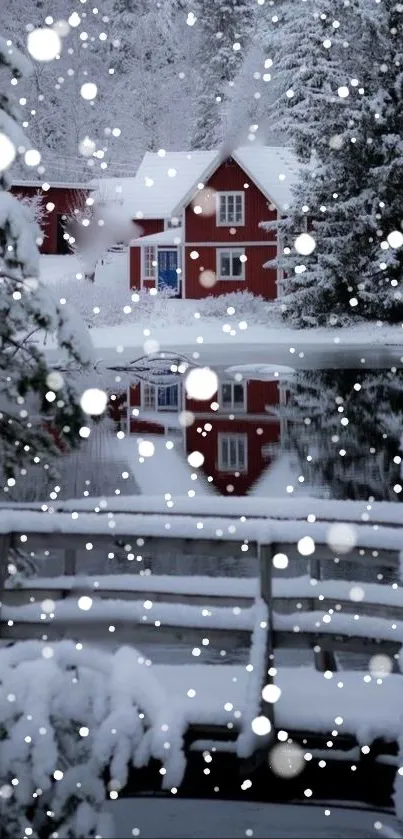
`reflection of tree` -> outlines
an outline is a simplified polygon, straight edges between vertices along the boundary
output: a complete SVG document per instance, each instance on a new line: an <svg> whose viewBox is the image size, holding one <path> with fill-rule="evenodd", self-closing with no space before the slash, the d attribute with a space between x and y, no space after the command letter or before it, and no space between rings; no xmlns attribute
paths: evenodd
<svg viewBox="0 0 403 839"><path fill-rule="evenodd" d="M57 479L48 477L46 471L31 467L23 481L18 481L12 493L8 492L8 500L15 500L21 502L35 502L48 500L81 498L84 496L97 498L97 497L114 495L117 489L121 495L138 494L138 488L125 459L119 452L119 442L116 437L113 420L106 418L92 426L90 437L82 442L79 449L70 453L63 454L57 462ZM123 478L122 473L128 474L128 478ZM52 495L59 486L55 497Z"/></svg>
<svg viewBox="0 0 403 839"><path fill-rule="evenodd" d="M395 490L400 486L400 442L403 425L403 370L390 370L374 371L340 370L298 371L290 386L289 399L283 413L287 421L286 446L298 454L302 475L310 485L322 485L326 494L339 499L403 500L403 493Z"/></svg>

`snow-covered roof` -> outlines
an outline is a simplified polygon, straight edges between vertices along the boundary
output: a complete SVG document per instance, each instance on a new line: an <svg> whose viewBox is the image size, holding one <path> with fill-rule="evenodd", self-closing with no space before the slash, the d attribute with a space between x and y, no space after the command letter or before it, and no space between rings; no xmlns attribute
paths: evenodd
<svg viewBox="0 0 403 839"><path fill-rule="evenodd" d="M100 202L116 201L124 205L132 219L156 219L169 218L178 214L191 200L200 182L204 183L220 164L223 155L217 150L207 151L146 153L134 178L108 178L90 182ZM296 159L288 148L250 145L233 151L232 156L268 199L281 209L291 202L291 188L295 181L300 167Z"/></svg>
<svg viewBox="0 0 403 839"><path fill-rule="evenodd" d="M143 245L155 246L162 245L171 246L178 245L183 243L183 232L181 228L164 230L158 233L134 239L129 243L132 245L138 245L145 246Z"/></svg>
<svg viewBox="0 0 403 839"><path fill-rule="evenodd" d="M95 190L95 198L101 201L116 201L129 207L132 219L153 219L170 218L174 213L175 208L182 203L184 196L195 186L206 169L218 156L216 151L200 151L184 152L166 152L164 156L159 153L146 152L134 178L109 178L92 181L91 184Z"/></svg>
<svg viewBox="0 0 403 839"><path fill-rule="evenodd" d="M285 147L255 146L251 145L237 149L232 156L254 182L265 196L273 202L279 210L288 207L292 199L292 187L296 182L301 166L289 148Z"/></svg>

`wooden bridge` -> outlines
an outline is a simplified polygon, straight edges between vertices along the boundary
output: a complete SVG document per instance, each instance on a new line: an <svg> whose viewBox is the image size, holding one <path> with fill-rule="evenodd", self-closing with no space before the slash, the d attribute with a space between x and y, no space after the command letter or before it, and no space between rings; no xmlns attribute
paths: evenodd
<svg viewBox="0 0 403 839"><path fill-rule="evenodd" d="M391 783L399 761L397 741L403 733L403 679L397 666L403 638L403 590L400 578L400 551L403 546L400 514L384 521L351 521L341 526L318 516L284 519L230 517L112 512L100 509L99 513L56 511L51 514L25 510L23 531L19 511L0 512L1 562L3 585L0 636L2 645L29 638L53 641L65 638L109 648L129 643L153 660L153 672L168 692L170 718L183 720L185 742L190 761L213 751L218 761L235 754L245 778L269 769L277 794L303 796L308 770L314 773L317 790L344 765L350 795L377 803L390 803ZM21 559L37 565L38 575L20 580L14 573ZM172 574L172 559L182 557L181 575ZM108 572L112 560L120 563L117 574ZM302 754L302 767L295 773L292 764ZM204 557L211 574L202 573ZM332 763L333 775L322 771ZM158 574L150 572L158 559ZM355 778L361 778L358 794Z"/></svg>

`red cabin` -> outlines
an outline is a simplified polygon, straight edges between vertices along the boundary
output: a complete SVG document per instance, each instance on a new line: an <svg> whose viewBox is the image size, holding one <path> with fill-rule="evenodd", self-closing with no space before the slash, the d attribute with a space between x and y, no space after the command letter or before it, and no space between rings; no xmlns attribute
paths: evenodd
<svg viewBox="0 0 403 839"><path fill-rule="evenodd" d="M146 153L134 179L110 179L104 185L110 199L123 206L124 213L142 226L142 234L130 243L130 285L132 289L154 288L169 290L174 296L197 299L208 296L247 290L268 300L277 298L282 277L275 268L264 268L265 264L276 258L278 245L275 230L267 231L260 226L263 221L275 221L289 206L298 171L298 165L288 148L251 146L236 149L229 158L215 151L171 152Z"/></svg>

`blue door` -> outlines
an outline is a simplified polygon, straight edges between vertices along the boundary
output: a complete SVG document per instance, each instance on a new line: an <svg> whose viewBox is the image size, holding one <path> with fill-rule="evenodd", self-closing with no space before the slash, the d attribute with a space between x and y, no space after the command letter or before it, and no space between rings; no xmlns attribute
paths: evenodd
<svg viewBox="0 0 403 839"><path fill-rule="evenodd" d="M158 249L158 288L168 288L177 291L178 287L178 275L177 271L178 265L178 256L177 249L165 249L167 250Z"/></svg>

